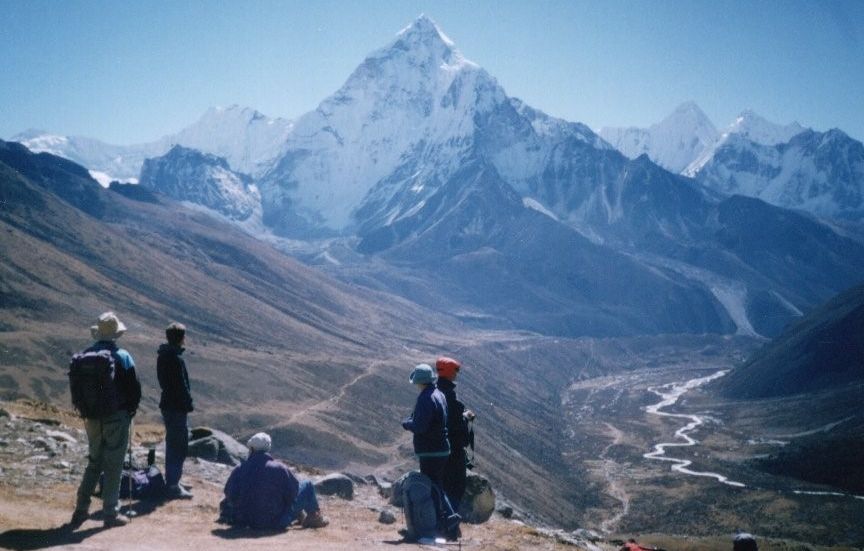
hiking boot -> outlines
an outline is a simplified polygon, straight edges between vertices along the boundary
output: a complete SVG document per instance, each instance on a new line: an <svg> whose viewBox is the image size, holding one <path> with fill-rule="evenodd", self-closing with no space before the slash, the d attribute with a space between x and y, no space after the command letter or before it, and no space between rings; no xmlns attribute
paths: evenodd
<svg viewBox="0 0 864 551"><path fill-rule="evenodd" d="M312 513L306 516L302 523L302 528L321 528L325 527L329 524L329 520L325 518L319 510Z"/></svg>
<svg viewBox="0 0 864 551"><path fill-rule="evenodd" d="M191 493L181 485L173 485L166 488L166 497L170 499L192 499L193 494Z"/></svg>
<svg viewBox="0 0 864 551"><path fill-rule="evenodd" d="M82 525L89 517L89 512L86 510L80 510L76 509L73 514L71 519L68 524L69 528L76 529Z"/></svg>
<svg viewBox="0 0 864 551"><path fill-rule="evenodd" d="M193 486L191 484L182 482L177 484L188 491L192 491L191 490Z"/></svg>
<svg viewBox="0 0 864 551"><path fill-rule="evenodd" d="M306 516L305 512L301 510L302 511L298 512L294 522L299 525L302 526L305 520Z"/></svg>
<svg viewBox="0 0 864 551"><path fill-rule="evenodd" d="M130 519L128 517L122 514L118 514L114 516L109 516L104 518L104 528L110 528L124 526L130 523Z"/></svg>

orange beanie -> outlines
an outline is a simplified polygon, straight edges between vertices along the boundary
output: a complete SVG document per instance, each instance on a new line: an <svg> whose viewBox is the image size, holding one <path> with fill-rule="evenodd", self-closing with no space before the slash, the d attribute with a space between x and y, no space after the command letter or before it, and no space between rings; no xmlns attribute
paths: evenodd
<svg viewBox="0 0 864 551"><path fill-rule="evenodd" d="M460 362L454 359L447 357L439 357L436 362L436 369L439 376L451 380L455 377L456 372L460 370L461 366Z"/></svg>

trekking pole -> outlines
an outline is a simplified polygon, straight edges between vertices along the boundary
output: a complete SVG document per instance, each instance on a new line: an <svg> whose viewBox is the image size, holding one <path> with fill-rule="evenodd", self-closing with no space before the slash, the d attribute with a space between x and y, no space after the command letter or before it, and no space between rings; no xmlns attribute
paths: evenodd
<svg viewBox="0 0 864 551"><path fill-rule="evenodd" d="M129 476L127 477L128 485L128 492L126 514L131 520L136 514L132 509L132 496L133 478L132 473L134 469L133 463L132 444L134 422L134 418L130 419L127 451L127 455L129 466Z"/></svg>

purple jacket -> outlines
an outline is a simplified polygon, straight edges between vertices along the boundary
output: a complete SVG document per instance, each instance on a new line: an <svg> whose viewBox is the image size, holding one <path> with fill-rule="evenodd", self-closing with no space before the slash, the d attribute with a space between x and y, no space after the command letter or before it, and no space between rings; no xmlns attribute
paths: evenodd
<svg viewBox="0 0 864 551"><path fill-rule="evenodd" d="M291 508L298 493L299 483L288 467L265 452L256 451L250 454L248 459L233 470L225 486L225 495L233 508L235 524L259 529L278 528L283 517Z"/></svg>

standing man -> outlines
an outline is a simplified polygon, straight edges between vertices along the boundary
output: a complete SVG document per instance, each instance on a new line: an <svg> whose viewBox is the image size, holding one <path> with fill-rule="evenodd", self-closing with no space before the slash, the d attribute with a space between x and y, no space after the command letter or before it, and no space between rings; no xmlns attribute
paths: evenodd
<svg viewBox="0 0 864 551"><path fill-rule="evenodd" d="M473 419L475 414L470 410L466 410L465 405L456 398L456 380L461 368L460 361L447 357L439 357L436 362L436 370L438 375L437 388L445 396L447 409L447 435L450 447L450 453L443 471L442 480L442 486L449 499L454 510L458 511L466 489L467 465L466 448L469 444L469 434L468 421Z"/></svg>
<svg viewBox="0 0 864 551"><path fill-rule="evenodd" d="M69 524L74 530L88 519L91 496L102 473L104 477L102 492L104 523L105 528L126 525L130 520L119 512L119 499L121 475L124 455L128 447L131 421L137 410L141 396L141 388L135 370L134 359L125 349L118 348L115 341L123 335L127 329L113 312L106 312L99 316L96 324L90 328L95 344L73 357L69 372L73 403L85 419L85 427L88 439L88 462L77 495L76 508Z"/></svg>
<svg viewBox="0 0 864 551"><path fill-rule="evenodd" d="M166 432L165 443L166 494L168 498L189 499L193 497L186 487L180 484L184 462L188 452L189 431L187 415L194 410L187 370L183 357L186 328L182 323L172 322L165 331L167 341L158 348L157 375L162 392L159 406L162 414Z"/></svg>

